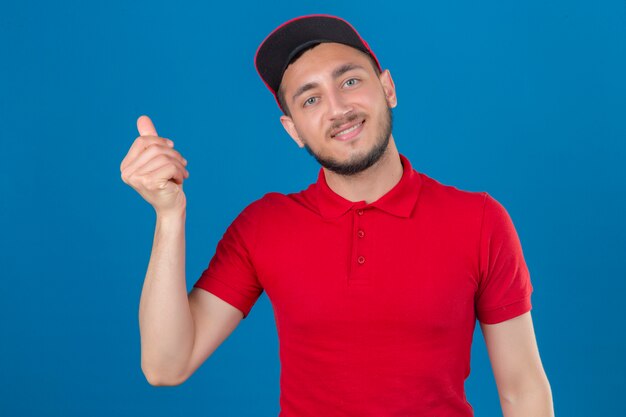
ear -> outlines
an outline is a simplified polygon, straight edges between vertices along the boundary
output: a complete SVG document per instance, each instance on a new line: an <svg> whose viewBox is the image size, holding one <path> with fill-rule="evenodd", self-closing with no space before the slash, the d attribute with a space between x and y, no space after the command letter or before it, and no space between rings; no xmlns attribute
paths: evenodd
<svg viewBox="0 0 626 417"><path fill-rule="evenodd" d="M283 114L280 118L281 123L287 132L300 148L304 148L304 143L301 139L295 127L295 125L291 117L284 115Z"/></svg>
<svg viewBox="0 0 626 417"><path fill-rule="evenodd" d="M390 108L395 108L397 104L397 98L396 94L395 85L391 76L389 70L384 70L379 76L380 81L384 91L387 103Z"/></svg>

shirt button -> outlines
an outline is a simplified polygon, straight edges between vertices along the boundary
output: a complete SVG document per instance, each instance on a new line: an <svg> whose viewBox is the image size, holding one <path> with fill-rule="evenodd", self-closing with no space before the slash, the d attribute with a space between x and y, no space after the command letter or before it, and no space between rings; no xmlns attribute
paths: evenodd
<svg viewBox="0 0 626 417"><path fill-rule="evenodd" d="M364 210L360 209L357 211L357 213L360 217L361 216L364 214Z"/></svg>
<svg viewBox="0 0 626 417"><path fill-rule="evenodd" d="M365 235L364 231L362 230L358 230L357 235L359 238L363 238Z"/></svg>
<svg viewBox="0 0 626 417"><path fill-rule="evenodd" d="M360 264L364 264L365 262L365 257L361 256L359 256L357 260L358 263Z"/></svg>

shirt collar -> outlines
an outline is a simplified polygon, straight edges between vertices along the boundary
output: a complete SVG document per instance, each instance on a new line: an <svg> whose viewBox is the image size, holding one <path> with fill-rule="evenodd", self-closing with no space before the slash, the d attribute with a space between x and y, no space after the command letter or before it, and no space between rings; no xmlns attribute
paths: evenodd
<svg viewBox="0 0 626 417"><path fill-rule="evenodd" d="M316 193L317 205L321 215L326 218L334 218L339 217L352 208L359 208L374 207L399 217L410 217L418 198L422 180L419 173L412 169L410 162L406 157L400 154L400 158L403 166L403 173L399 182L389 191L377 200L369 204L364 201L352 202L335 193L328 185L325 178L324 170L320 168L317 181L314 188Z"/></svg>

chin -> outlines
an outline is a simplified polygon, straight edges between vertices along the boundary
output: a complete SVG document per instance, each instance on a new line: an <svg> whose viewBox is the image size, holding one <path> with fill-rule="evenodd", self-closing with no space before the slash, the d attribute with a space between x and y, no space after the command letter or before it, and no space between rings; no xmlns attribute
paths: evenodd
<svg viewBox="0 0 626 417"><path fill-rule="evenodd" d="M378 162L386 152L388 147L390 136L367 151L355 152L351 155L345 158L338 158L330 156L316 154L306 145L307 150L318 162L322 166L327 169L340 175L349 176L357 174L369 168Z"/></svg>

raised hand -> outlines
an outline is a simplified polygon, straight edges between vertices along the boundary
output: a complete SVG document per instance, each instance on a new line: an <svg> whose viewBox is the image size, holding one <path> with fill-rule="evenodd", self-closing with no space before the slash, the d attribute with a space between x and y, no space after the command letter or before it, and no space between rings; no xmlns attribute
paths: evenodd
<svg viewBox="0 0 626 417"><path fill-rule="evenodd" d="M137 121L137 128L140 136L136 138L120 166L122 180L133 188L147 201L152 205L158 215L166 215L172 213L179 213L186 209L186 199L183 189L183 181L190 176L186 168L187 162L174 147L172 140L159 137L153 124L148 116L140 116Z"/></svg>

